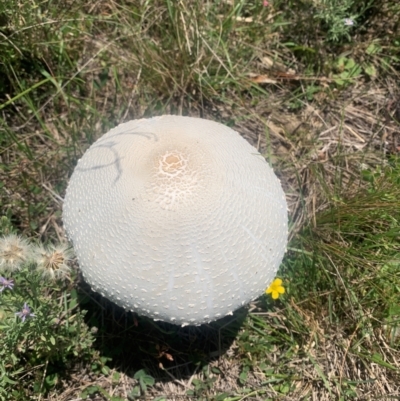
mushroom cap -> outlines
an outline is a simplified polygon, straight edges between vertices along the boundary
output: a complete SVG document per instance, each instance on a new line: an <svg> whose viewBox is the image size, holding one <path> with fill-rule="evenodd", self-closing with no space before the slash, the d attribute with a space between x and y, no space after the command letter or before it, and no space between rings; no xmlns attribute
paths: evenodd
<svg viewBox="0 0 400 401"><path fill-rule="evenodd" d="M93 289L125 309L159 320L182 325L197 325L215 320L228 314L258 297L273 280L284 255L287 242L287 206L284 193L277 177L260 153L236 132L224 125L204 119L168 115L147 119L133 120L116 127L97 140L80 159L71 177L64 201L63 219L68 238L72 241L83 276Z"/></svg>

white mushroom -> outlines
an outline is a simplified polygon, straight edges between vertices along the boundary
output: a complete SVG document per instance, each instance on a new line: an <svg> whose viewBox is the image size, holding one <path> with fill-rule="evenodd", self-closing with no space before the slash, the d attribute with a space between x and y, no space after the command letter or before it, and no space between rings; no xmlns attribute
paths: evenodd
<svg viewBox="0 0 400 401"><path fill-rule="evenodd" d="M287 241L287 207L284 193L279 181L263 157L235 131L221 124L204 119L175 116L164 116L148 119L134 120L120 125L103 136L92 145L80 160L72 175L64 202L63 219L68 237L73 243L83 275L93 289L124 308L155 319L183 325L207 323L228 314L261 295L274 278L284 254Z"/></svg>

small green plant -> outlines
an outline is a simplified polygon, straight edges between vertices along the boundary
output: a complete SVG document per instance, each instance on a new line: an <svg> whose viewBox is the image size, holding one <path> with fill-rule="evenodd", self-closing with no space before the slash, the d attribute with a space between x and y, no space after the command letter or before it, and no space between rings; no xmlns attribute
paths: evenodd
<svg viewBox="0 0 400 401"><path fill-rule="evenodd" d="M340 56L333 65L337 73L333 75L334 80L337 85L342 87L347 86L354 83L356 79L363 75L372 78L376 77L377 71L373 63L369 62L363 62L359 64L353 58L344 56ZM368 55L368 48L366 53Z"/></svg>
<svg viewBox="0 0 400 401"><path fill-rule="evenodd" d="M198 399L207 399L206 397L216 381L219 374L222 374L218 368L212 368L208 365L204 365L201 370L202 376L204 376L200 379L193 379L192 384L194 389L187 390L186 394L191 397L195 397Z"/></svg>
<svg viewBox="0 0 400 401"><path fill-rule="evenodd" d="M133 387L132 391L131 389L130 397L134 399L137 398L141 398L147 394L148 388L153 386L155 383L155 379L151 376L143 369L141 369L134 374L134 379L138 380L138 385Z"/></svg>
<svg viewBox="0 0 400 401"><path fill-rule="evenodd" d="M336 84L342 86L350 84L354 82L354 79L360 76L362 72L362 69L360 65L356 63L356 61L352 58L348 58L343 56L338 58L336 62L335 66L339 73L334 76Z"/></svg>
<svg viewBox="0 0 400 401"><path fill-rule="evenodd" d="M94 339L84 322L85 311L79 311L77 291L71 287L72 280L70 266L71 252L64 246L47 246L37 245L12 233L12 229L7 218L2 217L1 226L3 235L0 239L0 401L25 399L24 381L19 378L32 370L31 378L34 392L45 393L58 384L63 372L56 367L66 366L71 358L83 358L94 355L91 349Z"/></svg>
<svg viewBox="0 0 400 401"><path fill-rule="evenodd" d="M313 0L314 18L322 23L323 27L327 32L327 41L339 42L344 39L350 40L351 36L351 32L357 24L357 19L368 9L372 2L367 2L361 10L355 11L356 7L356 1L352 0Z"/></svg>
<svg viewBox="0 0 400 401"><path fill-rule="evenodd" d="M89 399L97 394L99 394L107 400L110 401L124 401L124 399L120 397L111 395L99 385L91 385L93 386L88 386L80 395L81 399Z"/></svg>

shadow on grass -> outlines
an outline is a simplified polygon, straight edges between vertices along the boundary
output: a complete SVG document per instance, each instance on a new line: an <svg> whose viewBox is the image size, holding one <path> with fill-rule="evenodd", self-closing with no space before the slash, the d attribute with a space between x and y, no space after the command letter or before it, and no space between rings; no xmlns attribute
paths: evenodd
<svg viewBox="0 0 400 401"><path fill-rule="evenodd" d="M243 308L238 310L231 316L227 316L212 323L199 326L189 326L183 327L164 322L156 322L149 318L140 317L133 313L127 312L99 294L92 291L87 283L81 279L77 288L79 302L82 309L87 310L85 320L92 332L96 332L96 341L94 346L100 353L100 357L107 358L107 367L123 370L130 376L140 369L145 369L147 373L159 380L168 380L189 378L196 372L211 361L225 354L236 337L247 315L247 309Z"/></svg>

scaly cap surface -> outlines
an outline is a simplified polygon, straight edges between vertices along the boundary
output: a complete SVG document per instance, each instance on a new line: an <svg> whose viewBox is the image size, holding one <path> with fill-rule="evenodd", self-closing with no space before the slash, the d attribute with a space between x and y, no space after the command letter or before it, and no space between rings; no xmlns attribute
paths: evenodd
<svg viewBox="0 0 400 401"><path fill-rule="evenodd" d="M282 260L287 241L287 207L285 197L279 181L263 157L235 131L221 124L204 119L175 116L164 116L148 119L134 120L120 125L107 133L91 146L78 163L71 178L64 202L63 219L68 237L73 243L83 275L93 289L122 307L153 318L181 325L206 323L230 313L259 296L272 281Z"/></svg>

